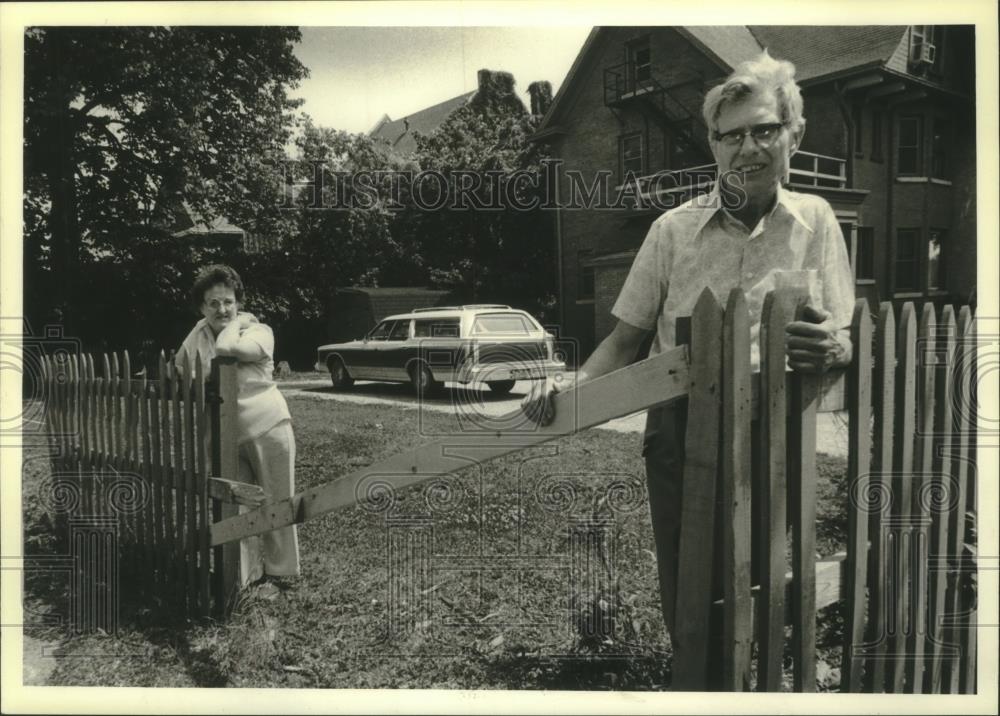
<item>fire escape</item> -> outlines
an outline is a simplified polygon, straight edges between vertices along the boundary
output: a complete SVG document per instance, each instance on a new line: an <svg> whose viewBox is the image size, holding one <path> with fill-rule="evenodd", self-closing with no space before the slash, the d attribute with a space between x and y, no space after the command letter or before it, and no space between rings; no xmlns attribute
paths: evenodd
<svg viewBox="0 0 1000 716"><path fill-rule="evenodd" d="M700 113L703 79L695 78L666 87L653 77L648 64L640 65L633 61L604 69L604 104L622 121L617 112L629 108L638 108L674 137L684 143L707 161L712 161L712 155L707 142L707 130Z"/></svg>

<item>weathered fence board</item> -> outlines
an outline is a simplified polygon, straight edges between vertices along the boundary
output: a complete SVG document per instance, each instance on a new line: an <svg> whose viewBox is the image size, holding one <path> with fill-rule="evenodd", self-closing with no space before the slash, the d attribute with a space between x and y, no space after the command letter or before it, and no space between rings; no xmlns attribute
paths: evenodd
<svg viewBox="0 0 1000 716"><path fill-rule="evenodd" d="M184 411L181 396L186 382L182 373L178 374L175 369L172 384L171 407L173 447L172 468L175 515L175 536L174 575L178 589L177 601L183 610L189 611L190 603L188 587L186 580L186 503L184 491L183 415Z"/></svg>
<svg viewBox="0 0 1000 716"><path fill-rule="evenodd" d="M743 292L737 289L730 293L726 307L723 340L723 374L722 395L726 396L723 414L722 440L723 566L723 688L730 691L749 691L751 686L751 661L753 618L751 599L751 438L750 335L748 307Z"/></svg>
<svg viewBox="0 0 1000 716"><path fill-rule="evenodd" d="M952 367L954 360L956 327L953 307L945 306L942 311L935 348L937 358L932 435L934 442L931 475L931 492L927 501L931 511L931 530L929 552L929 570L928 639L925 652L927 656L924 667L924 692L929 693L942 693L942 673L945 645L945 631L942 623L945 618L945 595L949 572L948 568L949 502L957 493L951 472L952 430Z"/></svg>
<svg viewBox="0 0 1000 716"><path fill-rule="evenodd" d="M170 391L170 378L168 374L168 364L162 351L159 356L159 403L161 438L162 459L160 475L160 491L163 497L163 527L165 534L163 557L163 569L161 578L171 602L175 604L179 603L177 592L179 585L176 579L174 566L177 549L176 542L176 515L174 490L173 451L173 442L171 428L172 421Z"/></svg>
<svg viewBox="0 0 1000 716"><path fill-rule="evenodd" d="M154 486L153 479L150 409L150 400L148 395L145 373L143 375L137 397L139 404L142 455L141 464L136 471L142 481L143 495L140 520L143 533L143 541L145 546L143 578L145 588L151 596L157 593L155 582L155 565L158 553L158 547L161 543L156 540L153 491Z"/></svg>
<svg viewBox="0 0 1000 716"><path fill-rule="evenodd" d="M212 371L221 404L218 411L213 412L211 433L213 445L213 473L228 481L236 481L238 477L238 461L237 444L235 440L223 440L221 436L233 434L237 425L237 399L238 389L234 359L223 358L215 360ZM234 603L240 587L240 543L234 541L227 544L215 546L214 556L216 564L221 566L216 572L215 587L217 611L222 612ZM238 515L239 509L234 502L216 501L213 507L213 518L216 523ZM229 366L229 370L222 370L223 365Z"/></svg>
<svg viewBox="0 0 1000 716"><path fill-rule="evenodd" d="M760 465L756 473L759 479L758 502L754 509L758 517L758 540L761 587L761 599L767 608L759 610L758 691L779 691L781 686L784 639L786 524L786 445L787 412L785 382L785 327L792 317L788 297L781 298L778 293L769 293L763 304L760 334Z"/></svg>
<svg viewBox="0 0 1000 716"><path fill-rule="evenodd" d="M950 503L948 538L946 552L949 562L949 576L946 594L946 613L950 619L945 630L948 644L956 651L945 659L944 683L948 693L956 694L960 692L960 679L962 655L961 620L963 574L962 570L966 507L969 473L968 448L971 428L969 397L971 382L968 362L976 355L969 344L972 319L970 310L966 305L959 313L956 344L952 363L950 367L952 392L948 399L953 405L953 426L955 430L950 461L955 493Z"/></svg>
<svg viewBox="0 0 1000 716"><path fill-rule="evenodd" d="M349 474L334 482L308 489L294 496L212 524L212 544L217 545L304 521L367 499L368 490L399 489L424 482L445 473L461 470L490 459L571 434L618 417L675 401L686 396L688 384L687 347L678 347L555 395L556 417L547 427L530 427L525 424L520 409L496 418L498 425L521 423L523 432L467 432L430 442Z"/></svg>
<svg viewBox="0 0 1000 716"><path fill-rule="evenodd" d="M913 558L913 570L911 574L910 604L913 610L908 637L905 676L905 690L909 693L921 693L923 689L923 675L925 642L927 635L928 542L931 513L928 497L933 486L931 474L933 458L935 360L933 350L936 328L936 317L933 304L926 303L922 311L916 349L917 377L917 430L914 448L912 510L914 521L912 534L915 541L911 547Z"/></svg>
<svg viewBox="0 0 1000 716"><path fill-rule="evenodd" d="M916 318L913 304L908 302L903 306L898 326L896 348L897 354L896 397L894 403L896 412L893 469L893 513L888 537L890 541L891 581L889 604L894 605L889 621L891 672L888 676L887 692L903 693L906 661L908 624L912 623L911 592L908 586L911 572L907 551L909 547L908 530L911 520L913 453L915 424L916 368Z"/></svg>
<svg viewBox="0 0 1000 716"><path fill-rule="evenodd" d="M868 573L869 513L865 508L869 495L871 443L870 416L872 401L872 331L867 302L863 299L856 304L852 322L851 337L854 353L849 375L848 401L850 414L848 444L848 473L847 578L848 610L846 618L841 677L849 692L861 691L863 664L861 654L866 612L866 588ZM868 611L875 611L874 603Z"/></svg>
<svg viewBox="0 0 1000 716"><path fill-rule="evenodd" d="M685 584L677 590L672 686L676 690L707 690L709 650L718 646L708 637L711 610L714 555L716 479L719 466L723 312L710 289L704 289L692 314L690 383L688 390L689 404L682 489L684 516L681 522L678 558L678 574Z"/></svg>
<svg viewBox="0 0 1000 716"><path fill-rule="evenodd" d="M165 565L164 552L169 548L164 527L163 462L161 435L160 412L159 406L161 401L156 398L155 386L150 386L150 392L147 399L149 418L149 436L151 461L148 466L148 472L151 481L152 527L153 540L157 547L153 556L154 593L160 600L166 596L166 581L164 577Z"/></svg>
<svg viewBox="0 0 1000 716"><path fill-rule="evenodd" d="M892 492L894 484L892 476L894 446L893 433L896 363L895 337L896 327L891 302L882 302L876 329L874 378L874 445L872 453L872 480L867 486L869 491L858 496L859 502L869 513L869 532L871 544L869 578L869 614L866 642L869 657L865 677L865 691L880 692L885 690L889 613L892 608L889 592L892 583L887 576L889 564L886 553L889 546L888 526L893 500Z"/></svg>
<svg viewBox="0 0 1000 716"><path fill-rule="evenodd" d="M207 616L211 613L210 594L210 559L209 528L210 522L208 486L210 468L205 448L207 433L207 411L204 370L200 355L195 353L195 376L196 394L195 409L197 416L196 426L197 430L196 448L197 456L196 466L197 472L196 488L198 521L197 538L199 585L199 602L202 616Z"/></svg>
<svg viewBox="0 0 1000 716"><path fill-rule="evenodd" d="M979 551L974 539L961 550L963 565L962 613L966 615L962 623L961 648L963 661L959 689L964 694L977 693L977 600L975 588L976 580L975 559ZM977 447L978 405L977 401L978 373L978 359L974 350L978 340L976 323L972 321L966 334L971 354L964 363L968 371L969 391L963 396L967 402L968 423L966 460L970 473L967 481L966 520L974 529L978 515L977 502Z"/></svg>
<svg viewBox="0 0 1000 716"><path fill-rule="evenodd" d="M195 449L196 433L194 404L191 399L194 378L191 361L184 363L182 383L184 434L184 479L183 488L184 496L185 528L184 541L187 593L192 613L197 608L199 594L197 575L197 525L195 483Z"/></svg>
<svg viewBox="0 0 1000 716"><path fill-rule="evenodd" d="M816 688L816 613L815 574L816 474L816 410L818 399L818 382L814 375L795 373L785 377L790 389L790 418L787 439L787 465L789 508L792 525L792 560L794 577L792 595L793 629L792 635L793 681L795 692L814 692ZM796 309L795 320L801 320L805 303L800 303Z"/></svg>

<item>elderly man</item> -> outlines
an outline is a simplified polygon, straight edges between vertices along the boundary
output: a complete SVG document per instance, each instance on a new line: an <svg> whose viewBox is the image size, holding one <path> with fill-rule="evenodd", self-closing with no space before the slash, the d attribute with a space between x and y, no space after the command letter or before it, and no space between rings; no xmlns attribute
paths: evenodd
<svg viewBox="0 0 1000 716"><path fill-rule="evenodd" d="M655 355L674 345L676 318L690 315L704 286L710 287L722 304L735 286L745 290L751 317L752 369L760 368L757 344L764 296L772 289L790 285L809 289L810 299L804 320L788 324L786 342L790 368L816 374L850 362L851 348L848 331L854 304L853 283L844 241L832 208L821 197L794 193L782 187L790 159L801 143L805 127L802 98L790 63L771 58L765 51L760 57L742 64L724 83L712 89L705 98L703 112L719 174L714 190L662 215L652 225L636 257L612 312L619 321L573 378L537 388L523 403L526 415L545 425L554 417L551 393L629 365L650 331L656 331L650 354ZM674 633L680 512L686 404L649 411L643 451L658 560L662 610L669 630Z"/></svg>

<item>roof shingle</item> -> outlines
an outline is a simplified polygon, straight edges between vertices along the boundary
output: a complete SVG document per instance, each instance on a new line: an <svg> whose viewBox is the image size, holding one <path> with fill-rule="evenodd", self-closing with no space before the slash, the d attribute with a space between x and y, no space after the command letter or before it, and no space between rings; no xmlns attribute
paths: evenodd
<svg viewBox="0 0 1000 716"><path fill-rule="evenodd" d="M416 151L416 144L413 134L416 130L427 135L435 130L456 110L469 102L478 90L474 90L470 92L421 110L404 118L396 120L385 118L386 121L380 122L369 134L371 138L384 140L396 151L402 154L410 154Z"/></svg>
<svg viewBox="0 0 1000 716"><path fill-rule="evenodd" d="M677 29L685 31L695 40L703 45L731 68L735 68L740 62L750 59L760 54L762 48L747 26L685 26Z"/></svg>
<svg viewBox="0 0 1000 716"><path fill-rule="evenodd" d="M906 26L750 26L750 30L762 46L767 48L772 56L790 61L796 65L796 80L800 82L815 79L854 68L887 62L900 43L906 30Z"/></svg>

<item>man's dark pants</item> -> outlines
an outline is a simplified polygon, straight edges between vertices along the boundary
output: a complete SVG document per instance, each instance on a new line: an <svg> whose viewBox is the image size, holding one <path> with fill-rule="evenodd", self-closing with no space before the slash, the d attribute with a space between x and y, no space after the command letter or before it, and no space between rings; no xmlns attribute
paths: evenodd
<svg viewBox="0 0 1000 716"><path fill-rule="evenodd" d="M649 411L643 443L649 501L656 548L662 613L676 654L677 645L675 609L678 589L684 589L683 577L678 574L678 554L682 509L682 493L685 437L688 404L685 399L671 405ZM721 492L717 487L714 538L713 599L722 598L721 520L723 519ZM713 612L710 660L711 672L718 674L721 670L721 664L718 660L721 654L721 613ZM757 421L753 421L751 428L752 462L756 461L758 452L759 430ZM757 536L754 530L751 551L753 558L751 568L753 581L757 583L756 548ZM751 496L752 504L758 504L758 487L754 479Z"/></svg>

